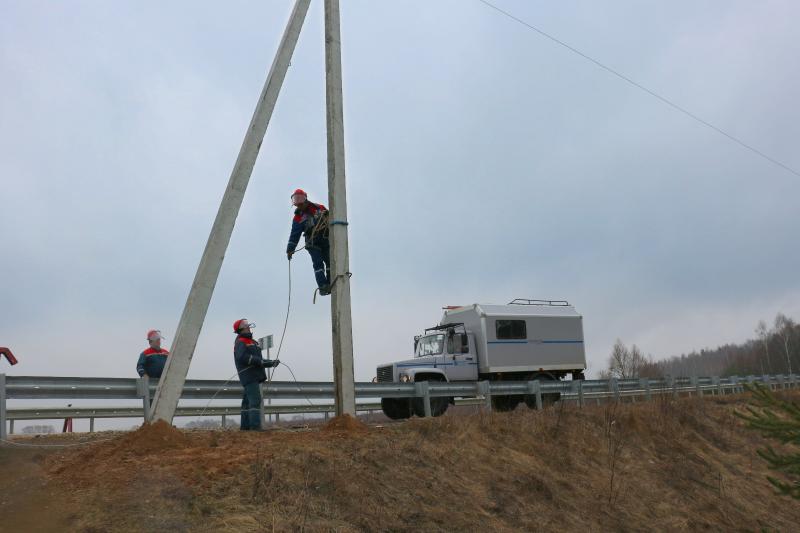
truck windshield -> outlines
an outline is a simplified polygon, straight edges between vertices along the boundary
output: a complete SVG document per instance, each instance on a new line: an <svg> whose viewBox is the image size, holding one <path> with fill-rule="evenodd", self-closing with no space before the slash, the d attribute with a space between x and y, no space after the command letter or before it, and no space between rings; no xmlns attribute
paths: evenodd
<svg viewBox="0 0 800 533"><path fill-rule="evenodd" d="M435 335L429 335L420 339L418 346L417 356L437 355L443 353L444 341L444 334L437 334Z"/></svg>

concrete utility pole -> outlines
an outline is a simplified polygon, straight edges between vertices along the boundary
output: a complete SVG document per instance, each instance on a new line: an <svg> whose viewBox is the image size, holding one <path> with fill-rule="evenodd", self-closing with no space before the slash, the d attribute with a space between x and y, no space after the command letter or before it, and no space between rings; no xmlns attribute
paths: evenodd
<svg viewBox="0 0 800 533"><path fill-rule="evenodd" d="M331 264L331 299L333 356L336 415L348 414L356 416L355 404L353 350L347 221L342 95L341 50L339 4L338 0L325 0L326 103L328 180L330 215Z"/></svg>
<svg viewBox="0 0 800 533"><path fill-rule="evenodd" d="M171 355L168 359L153 402L153 418L171 423L180 397L190 364L241 204L258 154L303 23L311 0L296 0L295 4L246 134L215 220L188 297L176 332Z"/></svg>

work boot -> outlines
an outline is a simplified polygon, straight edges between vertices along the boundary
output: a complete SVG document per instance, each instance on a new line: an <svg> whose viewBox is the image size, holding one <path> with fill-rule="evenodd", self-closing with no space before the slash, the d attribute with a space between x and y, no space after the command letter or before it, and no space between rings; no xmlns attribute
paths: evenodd
<svg viewBox="0 0 800 533"><path fill-rule="evenodd" d="M324 285L326 286L319 287L319 292L320 296L325 296L330 295L330 286L328 285Z"/></svg>

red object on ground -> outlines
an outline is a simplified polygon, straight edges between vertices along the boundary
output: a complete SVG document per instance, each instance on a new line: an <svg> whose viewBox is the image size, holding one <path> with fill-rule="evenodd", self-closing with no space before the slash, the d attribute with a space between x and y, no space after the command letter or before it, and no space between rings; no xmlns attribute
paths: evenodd
<svg viewBox="0 0 800 533"><path fill-rule="evenodd" d="M72 418L65 418L63 427L62 432L63 433L72 433L73 429Z"/></svg>
<svg viewBox="0 0 800 533"><path fill-rule="evenodd" d="M10 349L6 347L0 347L0 355L4 355L8 361L11 365L14 365L18 363L18 361L14 356Z"/></svg>

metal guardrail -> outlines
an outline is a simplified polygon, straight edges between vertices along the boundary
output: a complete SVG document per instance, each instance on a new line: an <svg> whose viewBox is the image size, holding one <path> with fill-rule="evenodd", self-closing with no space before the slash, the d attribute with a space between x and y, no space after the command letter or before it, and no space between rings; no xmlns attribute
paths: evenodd
<svg viewBox="0 0 800 533"><path fill-rule="evenodd" d="M464 398L456 404L482 405L491 410L492 396L525 395L541 408L544 396L558 394L561 401L575 401L581 406L588 402L612 398L618 401L624 398L651 400L655 395L704 394L722 394L742 392L745 383L760 382L773 389L798 388L798 375L737 376L648 379L613 379L606 380L473 382L355 383L356 398L366 399L389 398L422 398L426 416L431 416L430 399L438 397ZM68 418L89 418L92 432L95 418L147 417L150 398L154 395L157 384L144 378L98 378L30 376L8 376L0 373L0 438L5 439L7 435L7 423L17 420ZM264 415L323 413L326 417L335 410L333 404L311 405L310 399L333 399L333 382L271 382L262 385L263 398L307 400L310 405L264 405ZM8 400L91 399L114 400L142 400L142 408L50 408L6 409ZM217 380L186 380L181 400L241 399L242 390L238 384ZM239 406L185 407L178 408L176 416L218 416L239 415ZM364 402L356 405L359 412L380 410L380 403Z"/></svg>

